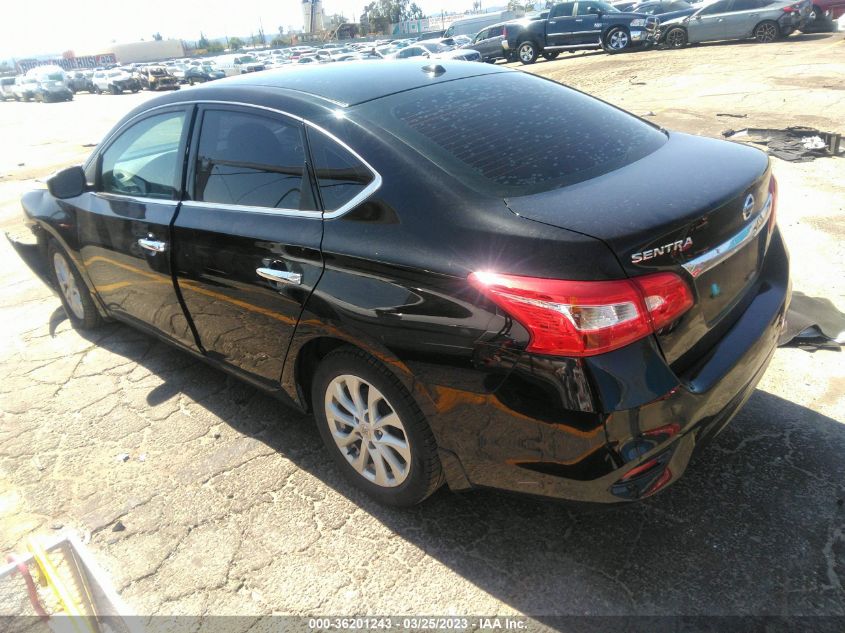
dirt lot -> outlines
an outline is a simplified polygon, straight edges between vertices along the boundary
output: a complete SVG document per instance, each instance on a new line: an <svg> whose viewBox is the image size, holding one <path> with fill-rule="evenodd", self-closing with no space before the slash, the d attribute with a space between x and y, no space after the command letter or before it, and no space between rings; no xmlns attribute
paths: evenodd
<svg viewBox="0 0 845 633"><path fill-rule="evenodd" d="M845 366L839 353L780 349L757 392L731 426L674 487L643 504L591 509L488 492L453 495L444 489L418 509L397 512L377 506L346 485L327 458L311 420L282 409L276 401L120 324L85 337L69 328L56 299L30 274L4 242L0 247L0 372L0 551L21 550L26 537L66 527L90 535L90 546L127 602L141 614L529 614L541 622L559 614L668 614L845 615ZM726 127L807 125L845 132L845 42L842 34L797 36L772 45L732 44L624 55L577 54L525 68L590 92L672 129L717 136ZM79 162L119 116L149 95L79 96L72 104L0 104L0 224L7 229L16 223L19 193L58 166ZM781 187L779 221L792 252L794 290L826 299L845 311L845 158L801 164L775 163Z"/></svg>

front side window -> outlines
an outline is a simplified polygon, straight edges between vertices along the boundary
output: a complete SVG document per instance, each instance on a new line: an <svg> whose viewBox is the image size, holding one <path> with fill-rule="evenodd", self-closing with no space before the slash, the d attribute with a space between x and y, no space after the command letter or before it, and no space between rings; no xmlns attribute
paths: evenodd
<svg viewBox="0 0 845 633"><path fill-rule="evenodd" d="M178 153L186 114L181 111L150 116L135 124L121 134L102 154L100 184L100 190L108 193L171 200L176 198L179 167Z"/></svg>
<svg viewBox="0 0 845 633"><path fill-rule="evenodd" d="M309 129L308 136L314 170L324 210L329 212L338 210L362 192L374 179L372 172L350 152L323 133Z"/></svg>
<svg viewBox="0 0 845 633"><path fill-rule="evenodd" d="M761 4L759 0L735 0L733 8L733 11L741 11L752 10L760 8Z"/></svg>
<svg viewBox="0 0 845 633"><path fill-rule="evenodd" d="M592 2L579 2L577 6L577 15L597 15L601 12L606 13L610 13L617 12L617 9L607 3L593 0Z"/></svg>
<svg viewBox="0 0 845 633"><path fill-rule="evenodd" d="M264 115L225 110L207 110L203 116L196 165L195 200L230 205L240 205L293 210L314 210L307 181L304 177L305 159L302 130L299 124Z"/></svg>

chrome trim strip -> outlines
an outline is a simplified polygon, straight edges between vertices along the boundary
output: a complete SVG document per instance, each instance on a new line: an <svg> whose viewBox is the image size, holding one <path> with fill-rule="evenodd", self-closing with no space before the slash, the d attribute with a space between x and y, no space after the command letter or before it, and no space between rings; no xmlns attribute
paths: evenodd
<svg viewBox="0 0 845 633"><path fill-rule="evenodd" d="M766 224L771 214L773 199L770 193L767 199L757 216L735 235L715 248L683 264L683 268L695 279L723 262L757 236Z"/></svg>
<svg viewBox="0 0 845 633"><path fill-rule="evenodd" d="M325 135L349 152L373 174L373 181L356 196L336 210L320 212L286 209L273 209L243 205L226 205L215 203L201 203L187 200L181 201L183 205L230 209L258 213L283 215L293 217L333 219L340 217L364 201L380 188L383 181L381 176L369 163L347 144L322 127L306 119L283 110L266 106L233 101L213 100L194 100L174 102L155 106L137 114L107 136L98 146L85 163L86 167L102 146L108 145L111 139L136 119L156 110L180 106L204 105L211 104L237 106L267 111L291 118ZM168 202L150 199L149 202ZM138 200L147 200L140 198L132 198ZM178 200L172 203L178 205Z"/></svg>
<svg viewBox="0 0 845 633"><path fill-rule="evenodd" d="M288 217L297 217L321 220L323 215L319 210L308 211L292 209L263 207L247 205L232 204L186 200L182 204L183 207L192 208L203 208L245 212L269 215L276 215Z"/></svg>
<svg viewBox="0 0 845 633"><path fill-rule="evenodd" d="M135 196L106 192L89 191L90 194L103 200L126 201L135 202L141 204L156 204L176 207L179 203L179 201L170 199L165 199L151 198L139 196Z"/></svg>

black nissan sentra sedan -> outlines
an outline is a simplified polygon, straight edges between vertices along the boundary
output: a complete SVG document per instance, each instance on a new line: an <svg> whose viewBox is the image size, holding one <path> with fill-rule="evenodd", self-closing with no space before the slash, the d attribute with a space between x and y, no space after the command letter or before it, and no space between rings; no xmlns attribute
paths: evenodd
<svg viewBox="0 0 845 633"><path fill-rule="evenodd" d="M328 65L251 74L152 99L129 113L103 140L84 165L61 171L21 201L33 236L16 248L54 286L74 327L91 329L110 317L137 326L312 413L329 452L350 481L383 503L408 506L426 498L445 481L452 490L488 487L588 502L615 502L645 498L681 477L696 449L724 428L751 394L773 355L789 298L788 256L775 221L777 188L766 155L747 146L666 131L585 94L528 74L472 62L389 62Z"/></svg>

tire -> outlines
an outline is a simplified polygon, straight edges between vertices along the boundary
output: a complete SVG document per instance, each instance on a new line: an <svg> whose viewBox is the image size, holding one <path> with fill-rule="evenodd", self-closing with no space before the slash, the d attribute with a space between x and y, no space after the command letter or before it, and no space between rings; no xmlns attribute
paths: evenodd
<svg viewBox="0 0 845 633"><path fill-rule="evenodd" d="M93 90L94 92L94 94L98 95L102 94L102 93L101 89L97 86L95 86Z"/></svg>
<svg viewBox="0 0 845 633"><path fill-rule="evenodd" d="M194 86L194 79L193 77L188 80L188 84L191 86Z"/></svg>
<svg viewBox="0 0 845 633"><path fill-rule="evenodd" d="M674 27L667 32L664 39L667 47L672 48L680 48L684 46L688 43L687 32L682 27Z"/></svg>
<svg viewBox="0 0 845 633"><path fill-rule="evenodd" d="M630 34L625 28L619 27L613 27L606 34L602 41L602 46L605 51L610 54L615 54L623 52L627 50L631 47L631 41Z"/></svg>
<svg viewBox="0 0 845 633"><path fill-rule="evenodd" d="M770 43L780 38L780 30L778 24L773 21L763 21L754 28L754 38L760 43Z"/></svg>
<svg viewBox="0 0 845 633"><path fill-rule="evenodd" d="M113 95L117 95L122 93L122 89L121 91L116 85L112 85L108 87L110 91Z"/></svg>
<svg viewBox="0 0 845 633"><path fill-rule="evenodd" d="M55 241L51 239L47 249L48 265L52 279L67 317L75 329L89 330L99 327L102 323L102 319L95 305L94 300L76 268L66 253Z"/></svg>
<svg viewBox="0 0 845 633"><path fill-rule="evenodd" d="M560 53L557 51L553 52L543 52L542 55L547 61L551 61L556 59L559 55Z"/></svg>
<svg viewBox="0 0 845 633"><path fill-rule="evenodd" d="M539 54L538 46L533 41L525 41L518 44L516 56L518 60L524 65L533 64L536 60Z"/></svg>
<svg viewBox="0 0 845 633"><path fill-rule="evenodd" d="M341 347L327 355L317 368L312 383L311 394L314 414L320 435L338 467L352 484L384 505L407 507L420 503L438 489L444 480L434 437L424 417L410 394L393 374L374 358L355 348ZM377 427L367 408L374 403L369 397L375 397L375 407L381 420L392 419L395 423ZM360 457L365 441L367 450L359 466L354 465ZM358 394L357 400L353 395L356 390Z"/></svg>

